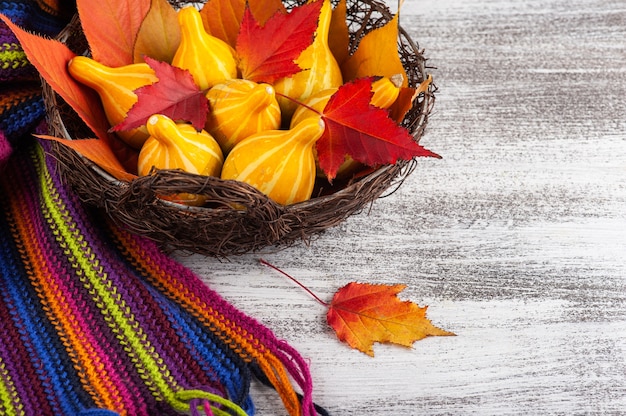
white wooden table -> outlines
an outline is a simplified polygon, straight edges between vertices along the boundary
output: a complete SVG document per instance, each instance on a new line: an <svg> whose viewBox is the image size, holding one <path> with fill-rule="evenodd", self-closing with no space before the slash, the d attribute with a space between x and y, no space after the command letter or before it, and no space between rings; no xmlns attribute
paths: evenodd
<svg viewBox="0 0 626 416"><path fill-rule="evenodd" d="M423 145L443 155L443 160L421 160L418 168L396 194L376 202L369 213L357 215L312 243L274 252L241 256L224 263L199 256L179 258L226 298L295 346L309 360L315 383L315 400L333 415L530 414L626 414L626 2L603 0L502 1L498 0L406 0L400 22L426 51L439 92ZM456 333L456 337L434 337L417 342L412 349L377 344L374 359L340 344L325 323L325 309L287 279L258 263L261 256L297 278L328 301L336 290L351 280L409 284L402 297L429 307L428 316L434 324ZM259 416L284 415L276 394L267 388L255 386Z"/></svg>

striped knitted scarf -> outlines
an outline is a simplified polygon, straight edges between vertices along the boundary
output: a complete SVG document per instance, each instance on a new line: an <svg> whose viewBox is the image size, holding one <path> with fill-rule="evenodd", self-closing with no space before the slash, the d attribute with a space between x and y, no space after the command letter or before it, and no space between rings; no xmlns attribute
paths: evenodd
<svg viewBox="0 0 626 416"><path fill-rule="evenodd" d="M179 414L202 415L242 415L255 413L249 390L253 377L275 389L289 415L326 414L312 402L312 385L308 367L299 354L258 322L240 312L202 282L196 275L161 252L155 244L111 223L101 211L82 204L55 172L55 162L46 150L49 144L36 142L29 133L45 128L39 82L12 35L0 26L0 242L0 415L164 415ZM0 11L29 29L51 34L63 25L59 16L50 14L56 1L0 2Z"/></svg>
<svg viewBox="0 0 626 416"><path fill-rule="evenodd" d="M192 272L165 255L150 241L129 233L107 221L100 213L81 204L54 173L54 161L45 154L45 143L16 152L0 175L0 191L2 195L0 223L0 415L89 415L99 408L130 415L165 415L196 411L201 406L207 414L224 415L252 414L254 410L248 392L251 376L256 375L275 387L290 415L316 413L311 398L311 381L307 366L295 350L257 322L236 309L208 287ZM295 381L303 395L295 393L291 380Z"/></svg>

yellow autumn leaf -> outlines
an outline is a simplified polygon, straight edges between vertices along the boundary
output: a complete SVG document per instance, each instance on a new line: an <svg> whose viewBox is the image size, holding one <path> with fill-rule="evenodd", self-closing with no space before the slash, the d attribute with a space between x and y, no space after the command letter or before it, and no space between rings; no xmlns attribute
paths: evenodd
<svg viewBox="0 0 626 416"><path fill-rule="evenodd" d="M165 0L151 0L151 4L150 9L142 22L137 35L137 39L134 46L133 55L134 62L143 62L143 57L148 56L159 61L170 62L173 57L180 42L181 34L179 25L177 19L177 11Z"/></svg>
<svg viewBox="0 0 626 416"><path fill-rule="evenodd" d="M402 86L408 86L408 80L405 69L402 64L398 50L398 14L394 18L381 27L373 30L364 36L354 54L347 59L341 67L343 75L344 81L347 82L358 78L372 76L385 76L390 78L397 74L403 74L403 82Z"/></svg>
<svg viewBox="0 0 626 416"><path fill-rule="evenodd" d="M346 20L347 14L347 9L346 0L341 0L333 10L329 30L328 41L329 47L338 64L341 66L349 56L349 31Z"/></svg>

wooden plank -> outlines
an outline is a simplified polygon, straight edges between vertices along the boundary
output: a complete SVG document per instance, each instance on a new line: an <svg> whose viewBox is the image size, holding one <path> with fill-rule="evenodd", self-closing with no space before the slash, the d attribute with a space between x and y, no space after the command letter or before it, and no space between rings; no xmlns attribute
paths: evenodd
<svg viewBox="0 0 626 416"><path fill-rule="evenodd" d="M316 401L335 415L527 414L618 413L626 409L626 136L626 4L600 0L549 1L447 0L427 1L407 0L403 7L401 23L425 49L439 93L423 145L443 155L443 160L421 160L418 169L396 193L375 203L370 212L357 215L308 245L238 257L223 263L197 256L179 258L219 293L294 345L310 362L315 383ZM326 300L349 280L409 284L402 296L429 307L428 315L436 325L457 333L456 337L430 338L416 343L413 349L377 345L373 359L339 344L324 322L325 310L291 282L257 262L260 255L292 274ZM259 416L285 414L275 394L264 387L255 386Z"/></svg>

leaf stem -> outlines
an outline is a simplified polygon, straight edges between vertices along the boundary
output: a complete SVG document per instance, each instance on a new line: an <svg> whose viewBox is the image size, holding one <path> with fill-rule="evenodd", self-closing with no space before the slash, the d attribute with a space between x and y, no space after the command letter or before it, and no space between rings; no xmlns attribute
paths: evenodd
<svg viewBox="0 0 626 416"><path fill-rule="evenodd" d="M304 103L285 94L281 93L275 91L275 95L279 96L291 101L300 106L304 107L309 110L316 113L321 116L323 116L323 113L308 105Z"/></svg>
<svg viewBox="0 0 626 416"><path fill-rule="evenodd" d="M296 279L287 273L272 264L261 258L259 259L260 263L273 269L277 271L285 276L294 282L308 293L312 297L319 303L329 308L329 304L321 299L312 291L301 283Z"/></svg>

